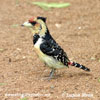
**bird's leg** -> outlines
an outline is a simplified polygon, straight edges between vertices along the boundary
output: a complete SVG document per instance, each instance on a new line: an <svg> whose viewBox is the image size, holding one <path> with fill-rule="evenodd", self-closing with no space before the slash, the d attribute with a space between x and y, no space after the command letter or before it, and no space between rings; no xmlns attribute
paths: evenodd
<svg viewBox="0 0 100 100"><path fill-rule="evenodd" d="M52 68L52 69L49 76L49 80L52 79L52 78L54 74L56 69Z"/></svg>

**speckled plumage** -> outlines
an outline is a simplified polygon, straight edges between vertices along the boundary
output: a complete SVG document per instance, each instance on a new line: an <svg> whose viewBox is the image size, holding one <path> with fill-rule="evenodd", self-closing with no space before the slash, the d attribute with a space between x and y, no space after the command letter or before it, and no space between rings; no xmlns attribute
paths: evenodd
<svg viewBox="0 0 100 100"><path fill-rule="evenodd" d="M67 55L64 51L56 42L50 34L48 29L46 25L46 18L42 17L38 17L36 18L32 18L28 21L30 22L24 22L26 23L22 25L25 26L31 29L32 33L34 34L33 37L33 42L35 50L39 57L48 67L52 68L52 70L50 74L50 76L51 78L53 74L55 70L55 69L59 68L68 67L69 65L74 66L78 68L82 69L86 71L90 71L90 69L84 66L79 64L80 63L77 63L70 61Z"/></svg>

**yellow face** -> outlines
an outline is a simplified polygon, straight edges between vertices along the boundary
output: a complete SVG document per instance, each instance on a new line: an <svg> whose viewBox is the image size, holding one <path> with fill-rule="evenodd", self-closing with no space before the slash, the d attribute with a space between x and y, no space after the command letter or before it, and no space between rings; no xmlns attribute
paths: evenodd
<svg viewBox="0 0 100 100"><path fill-rule="evenodd" d="M32 18L28 20L29 21L23 22L25 23L21 25L26 27L30 28L34 28L33 29L40 26L38 22L37 23L37 18Z"/></svg>
<svg viewBox="0 0 100 100"><path fill-rule="evenodd" d="M33 34L37 33L38 34L43 35L46 31L47 30L45 20L42 19L44 18L39 17L41 18L37 18L35 17L30 19L21 26L23 26L27 27L31 30Z"/></svg>

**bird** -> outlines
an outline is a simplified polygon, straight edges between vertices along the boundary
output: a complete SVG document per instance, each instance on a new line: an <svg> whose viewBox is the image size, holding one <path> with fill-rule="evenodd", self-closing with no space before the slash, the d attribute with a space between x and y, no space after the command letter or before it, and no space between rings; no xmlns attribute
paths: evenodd
<svg viewBox="0 0 100 100"><path fill-rule="evenodd" d="M24 22L21 26L22 26L26 27L30 29L33 35L33 42L35 50L37 54L41 61L43 61L45 65L49 67L51 70L49 75L49 79L52 79L56 69L63 68L68 68L70 66L74 66L81 69L89 72L90 70L89 68L85 67L85 66L78 63L70 60L67 55L67 54L55 40L50 33L50 32L47 26L46 21L46 19L48 18L39 16L37 17L33 17L28 20L29 21Z"/></svg>

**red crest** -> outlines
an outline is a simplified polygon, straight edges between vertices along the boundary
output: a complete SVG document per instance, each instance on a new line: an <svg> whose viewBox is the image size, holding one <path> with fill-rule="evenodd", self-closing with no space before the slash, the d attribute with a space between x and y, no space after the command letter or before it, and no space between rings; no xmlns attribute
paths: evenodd
<svg viewBox="0 0 100 100"><path fill-rule="evenodd" d="M34 17L33 17L29 19L29 22L33 22L34 21Z"/></svg>

